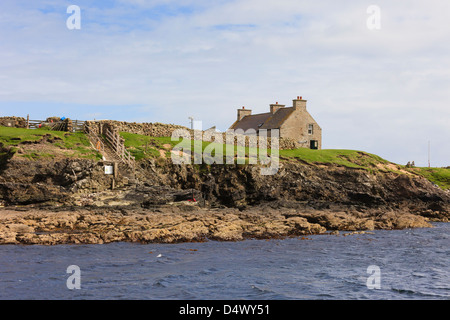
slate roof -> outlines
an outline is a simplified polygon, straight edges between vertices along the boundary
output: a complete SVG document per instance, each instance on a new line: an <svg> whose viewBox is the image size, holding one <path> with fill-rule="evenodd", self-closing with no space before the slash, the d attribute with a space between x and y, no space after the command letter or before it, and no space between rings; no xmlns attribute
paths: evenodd
<svg viewBox="0 0 450 320"><path fill-rule="evenodd" d="M268 118L260 128L261 129L279 129L282 124L291 114L294 110L294 108L292 107L284 107L279 109L269 118Z"/></svg>
<svg viewBox="0 0 450 320"><path fill-rule="evenodd" d="M243 117L240 121L236 121L230 128L235 130L237 129L241 129L245 131L249 129L254 129L257 131L260 129L279 129L281 125L290 115L294 111L293 107L284 107L279 109L273 114L269 112L260 114L250 115Z"/></svg>
<svg viewBox="0 0 450 320"><path fill-rule="evenodd" d="M252 115L248 115L244 117L239 121L235 122L230 129L242 129L245 131L249 129L253 129L258 130L260 124L264 124L267 119L271 117L271 113L269 111L268 113L264 113Z"/></svg>

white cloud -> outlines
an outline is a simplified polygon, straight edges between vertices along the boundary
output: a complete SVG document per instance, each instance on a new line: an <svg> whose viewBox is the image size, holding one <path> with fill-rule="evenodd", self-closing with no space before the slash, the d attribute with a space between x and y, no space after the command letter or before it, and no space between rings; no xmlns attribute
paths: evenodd
<svg viewBox="0 0 450 320"><path fill-rule="evenodd" d="M440 146L439 164L447 166L450 155L447 138L450 134L448 123L450 94L448 88L450 73L448 13L450 8L448 1L377 1L381 11L381 30L371 31L366 28L367 5L350 1L262 1L252 0L211 2L207 1L122 0L118 2L104 2L100 8L91 2L79 1L82 12L82 30L70 31L65 27L66 7L57 1L4 2L0 6L0 101L4 106L10 101L65 103L86 105L111 106L111 116L132 120L156 121L187 124L189 115L193 115L207 126L217 125L223 131L235 120L235 109L245 104L256 112L265 112L269 104L277 101L290 105L290 100L300 94L308 99L308 108L324 129L324 147L361 149L381 154L390 160L405 163L421 151L416 151L417 141L432 139L433 143ZM108 118L108 111L102 108L101 115ZM125 106L135 106L131 114Z"/></svg>

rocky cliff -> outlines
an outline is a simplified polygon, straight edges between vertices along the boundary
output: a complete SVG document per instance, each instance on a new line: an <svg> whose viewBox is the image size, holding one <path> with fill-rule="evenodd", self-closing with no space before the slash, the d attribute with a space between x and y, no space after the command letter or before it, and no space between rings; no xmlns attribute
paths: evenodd
<svg viewBox="0 0 450 320"><path fill-rule="evenodd" d="M175 165L171 163L151 160L141 161L134 174L124 171L115 177L104 174L104 163L91 160L73 159L31 161L24 159L12 158L0 167L0 200L5 207L0 213L0 243L102 243L115 241L166 242L217 240L238 240L251 237L264 238L305 235L340 230L347 231L417 227L430 227L430 221L448 221L450 213L450 194L424 178L407 172L392 171L387 166L376 170L357 169L330 164L307 164L294 159L282 159L277 175L261 176L258 165Z"/></svg>

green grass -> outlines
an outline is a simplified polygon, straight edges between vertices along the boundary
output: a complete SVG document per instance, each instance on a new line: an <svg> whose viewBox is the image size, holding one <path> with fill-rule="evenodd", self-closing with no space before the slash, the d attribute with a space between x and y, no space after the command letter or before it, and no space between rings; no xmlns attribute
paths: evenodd
<svg viewBox="0 0 450 320"><path fill-rule="evenodd" d="M46 158L51 159L55 157L53 154L42 152L31 152L23 155L23 157L28 159L30 160L34 160Z"/></svg>
<svg viewBox="0 0 450 320"><path fill-rule="evenodd" d="M12 146L17 146L22 142L27 141L31 142L34 141L38 141L42 138L43 134L39 134L39 132L34 131L43 131L42 129L30 130L20 128L0 127L0 141L5 147ZM45 130L45 133L49 132Z"/></svg>
<svg viewBox="0 0 450 320"><path fill-rule="evenodd" d="M91 148L89 140L85 133L77 132L73 133L69 132L57 131L52 131L46 128L38 129L10 128L11 127L0 127L0 143L4 149L15 152L23 143L38 142L44 139L48 139L52 145L58 147L59 149L73 151L72 157L94 159L101 159L101 155ZM31 151L20 156L31 159L48 158L52 158L55 156L45 151Z"/></svg>
<svg viewBox="0 0 450 320"><path fill-rule="evenodd" d="M349 167L362 168L375 168L379 164L388 164L388 161L376 155L361 151L340 149L329 149L315 150L304 148L297 148L299 149L280 150L280 156L291 158L297 158L308 163L314 163L335 164Z"/></svg>
<svg viewBox="0 0 450 320"><path fill-rule="evenodd" d="M0 162L14 155L23 143L32 142L38 142L45 138L51 141L52 145L64 150L74 151L71 157L94 159L101 160L101 155L92 149L87 136L83 133L72 133L57 131L52 131L46 128L30 130L18 128L0 127ZM361 151L338 149L313 150L305 148L297 148L299 149L279 150L280 159L297 159L309 164L332 164L355 168L362 168L370 171L377 170L377 166L392 163L376 155ZM171 157L170 150L179 144L182 139L172 141L171 137L152 137L143 135L121 132L120 134L125 140L125 146L137 161L148 158L161 158L160 149L165 153L166 159ZM450 169L444 168L407 168L393 164L399 169L403 169L421 175L444 189L450 189ZM214 148L216 152L212 152L212 156L222 157L225 164L226 145L202 141L195 142L191 140L190 146L193 153L201 146L202 154L206 149L210 151ZM44 158L53 158L54 155L45 151L31 151L20 156L33 160ZM258 154L258 149L246 147L244 162L249 163L249 153ZM262 153L270 155L270 150L262 150ZM237 155L237 147L234 145L234 155ZM164 145L170 145L167 151ZM198 144L194 148L194 142Z"/></svg>
<svg viewBox="0 0 450 320"><path fill-rule="evenodd" d="M416 173L422 176L431 181L443 189L446 190L450 189L450 169L448 168L436 168L420 167L416 167L414 168L407 168L408 171Z"/></svg>
<svg viewBox="0 0 450 320"><path fill-rule="evenodd" d="M375 155L361 151L332 149L324 150L313 150L305 148L298 148L300 149L280 150L279 153L280 157L290 159L299 159L307 163L312 163L334 164L356 168L374 169L380 164L388 164L390 162ZM125 146L137 160L148 158L156 158L160 157L159 150L165 150L163 144L169 144L172 149L183 140L180 139L172 142L171 137L151 137L143 135L121 132L120 134L125 140ZM222 159L225 164L226 145L212 142L198 141L191 140L190 146L192 153L196 152L196 149L200 150L200 142L201 144L201 151L203 154L206 148L209 151L213 150L210 155L224 158ZM248 157L250 153L259 155L260 149L245 147L245 163L248 163ZM263 149L261 153L271 155L271 150ZM234 145L234 155L237 156L237 147ZM170 157L170 153L168 151L165 156ZM194 143L198 143L198 145L194 147Z"/></svg>
<svg viewBox="0 0 450 320"><path fill-rule="evenodd" d="M172 142L172 137L154 137L124 132L120 132L120 134L125 140L124 144L128 151L134 156L137 161L147 158L157 158L161 157L160 150L164 150L166 158L170 158L171 156L170 150L171 150L181 142L183 142L181 138ZM190 148L193 158L199 149L203 155L205 148L214 157L219 157L223 159L223 163L225 163L226 145L212 142L190 140ZM249 152L257 152L257 148L251 148L245 147L245 157L248 157ZM242 158L243 162L248 163L248 158ZM235 145L234 150L234 154L237 155L237 148ZM171 148L165 148L164 145L169 145Z"/></svg>
<svg viewBox="0 0 450 320"><path fill-rule="evenodd" d="M124 143L125 147L137 161L147 158L157 158L161 156L159 150L164 150L163 144L170 144L172 148L177 142L172 142L170 137L166 138L166 137L161 138L142 135L125 132L120 132L121 137L125 139Z"/></svg>

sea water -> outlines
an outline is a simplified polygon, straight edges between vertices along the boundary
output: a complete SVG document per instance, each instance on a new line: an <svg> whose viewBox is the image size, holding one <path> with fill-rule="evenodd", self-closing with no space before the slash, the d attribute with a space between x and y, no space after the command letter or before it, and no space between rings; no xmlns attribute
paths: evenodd
<svg viewBox="0 0 450 320"><path fill-rule="evenodd" d="M450 223L435 223L433 228L394 230L379 230L364 234L317 235L273 240L248 240L237 242L222 242L210 241L202 243L156 244L115 243L99 245L68 245L46 246L0 245L0 299L181 299L185 300L238 299L266 300L341 299L450 299L450 269L449 262L450 246Z"/></svg>

